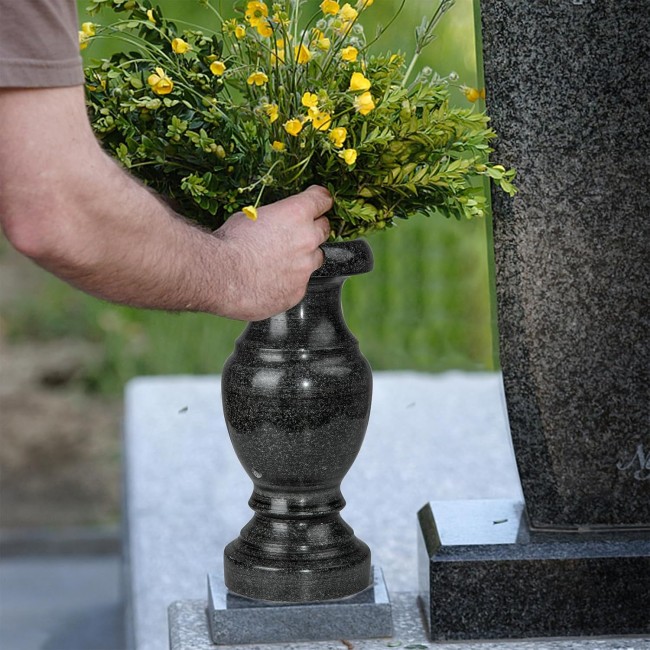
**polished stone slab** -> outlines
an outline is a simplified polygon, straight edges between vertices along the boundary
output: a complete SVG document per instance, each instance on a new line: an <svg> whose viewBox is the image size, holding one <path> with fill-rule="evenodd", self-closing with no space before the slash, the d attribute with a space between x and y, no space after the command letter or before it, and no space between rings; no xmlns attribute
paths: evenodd
<svg viewBox="0 0 650 650"><path fill-rule="evenodd" d="M429 503L419 513L420 592L432 640L477 639L650 634L650 533L622 531L573 533L530 532L521 501L500 499Z"/></svg>
<svg viewBox="0 0 650 650"><path fill-rule="evenodd" d="M219 578L208 576L208 616L212 640L218 645L261 643L278 643L340 639L364 639L392 637L393 630L390 600L381 568L373 567L373 585L357 595L338 600L309 603L275 603L249 599L230 593Z"/></svg>

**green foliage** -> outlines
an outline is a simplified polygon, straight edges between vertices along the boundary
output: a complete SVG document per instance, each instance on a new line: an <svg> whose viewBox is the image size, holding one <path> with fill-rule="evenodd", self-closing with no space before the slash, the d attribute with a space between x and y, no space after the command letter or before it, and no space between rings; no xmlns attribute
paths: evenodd
<svg viewBox="0 0 650 650"><path fill-rule="evenodd" d="M107 149L144 182L174 201L181 212L214 229L222 225L231 213L244 209L254 219L257 206L302 190L313 183L328 186L336 202L330 217L333 239L349 239L393 226L396 219L407 219L417 212L469 219L486 215L486 202L474 180L488 176L511 195L516 191L512 182L514 172L488 162L489 142L495 136L484 113L450 105L450 89L455 85L454 76L442 78L425 68L412 83L407 82L423 47L433 40L433 28L454 2L443 0L431 19L418 28L416 53L407 70L403 54L372 54L358 17L368 11L360 0L355 10L348 4L329 14L319 11L306 21L301 1L278 3L249 2L234 19L226 20L207 0L199 2L217 16L215 29L180 28L147 0L94 0L89 10L93 15L105 6L126 17L106 27L92 27L92 40L108 35L124 40L133 51L120 52L87 67L88 103L93 127Z"/></svg>

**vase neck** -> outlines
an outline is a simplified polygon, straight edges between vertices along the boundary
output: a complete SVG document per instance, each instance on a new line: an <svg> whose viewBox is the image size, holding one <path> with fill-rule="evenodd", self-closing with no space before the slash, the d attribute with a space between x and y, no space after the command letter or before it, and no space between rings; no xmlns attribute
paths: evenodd
<svg viewBox="0 0 650 650"><path fill-rule="evenodd" d="M347 277L335 277L323 278L313 277L308 284L306 295L296 306L282 313L265 320L251 323L237 343L253 347L291 349L330 349L334 347L344 347L357 342L345 323L341 303L341 289Z"/></svg>

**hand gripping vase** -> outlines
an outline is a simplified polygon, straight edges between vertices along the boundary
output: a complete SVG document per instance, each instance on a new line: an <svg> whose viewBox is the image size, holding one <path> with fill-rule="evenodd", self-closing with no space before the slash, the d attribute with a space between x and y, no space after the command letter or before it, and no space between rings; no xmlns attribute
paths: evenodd
<svg viewBox="0 0 650 650"><path fill-rule="evenodd" d="M366 544L358 539L339 514L345 504L339 484L354 462L365 435L371 406L372 374L344 320L341 305L341 289L348 276L369 272L374 264L368 243L359 241L323 245L325 264L313 274L304 299L294 308L266 320L249 324L224 368L222 379L222 400L229 433L238 458L255 485L249 505L256 513L237 538L224 551L225 584L231 592L250 598L280 602L310 602L342 598L364 590L371 584L370 551Z"/></svg>

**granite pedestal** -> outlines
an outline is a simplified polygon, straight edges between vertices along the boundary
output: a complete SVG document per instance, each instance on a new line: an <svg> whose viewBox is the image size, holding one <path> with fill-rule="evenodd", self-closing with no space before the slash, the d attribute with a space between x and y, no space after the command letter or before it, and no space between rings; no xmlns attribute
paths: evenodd
<svg viewBox="0 0 650 650"><path fill-rule="evenodd" d="M534 532L530 530L522 502L513 500L477 500L430 503L419 512L420 591L429 633L433 640L480 638L508 638L650 634L650 538L644 533L590 533Z"/></svg>
<svg viewBox="0 0 650 650"><path fill-rule="evenodd" d="M351 639L362 639L392 637L393 631L390 599L381 569L374 567L372 586L353 596L338 600L307 603L276 603L252 600L229 593L218 577L208 576L208 616L212 639L217 644L281 643L288 641L318 641L342 638Z"/></svg>
<svg viewBox="0 0 650 650"><path fill-rule="evenodd" d="M174 601L202 602L201 614L207 631L206 573L222 578L222 550L251 515L246 502L252 485L234 453L223 418L219 377L165 377L137 379L129 384L126 399L125 495L127 580L132 626L130 650L162 650L168 642L167 608ZM345 510L357 533L372 548L374 565L382 567L394 606L396 594L409 592L419 636L425 638L416 604L417 584L416 512L430 499L521 496L500 399L500 376L492 373L450 373L443 375L380 372L374 374L374 403L363 447L341 490L349 499ZM307 647L327 647L327 642L310 642ZM187 612L189 608L179 605L174 611ZM385 647L386 641L376 641L376 647Z"/></svg>

